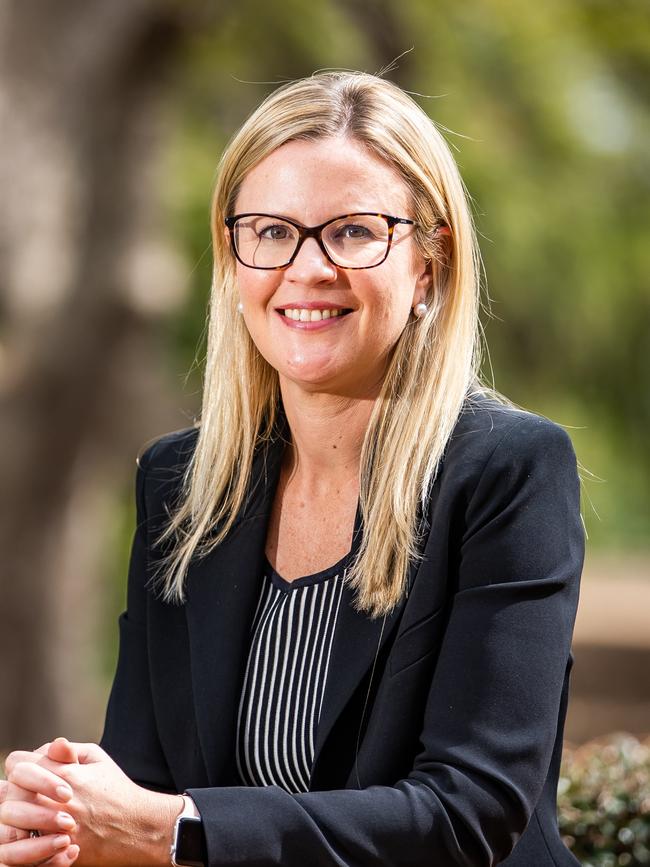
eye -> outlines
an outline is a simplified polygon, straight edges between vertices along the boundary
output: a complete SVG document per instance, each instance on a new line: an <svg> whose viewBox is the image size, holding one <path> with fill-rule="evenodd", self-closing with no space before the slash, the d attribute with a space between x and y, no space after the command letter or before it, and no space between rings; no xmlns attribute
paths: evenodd
<svg viewBox="0 0 650 867"><path fill-rule="evenodd" d="M275 241L282 241L290 239L292 236L290 227L284 224L274 224L263 227L263 229L258 232L259 238Z"/></svg>
<svg viewBox="0 0 650 867"><path fill-rule="evenodd" d="M368 226L363 225L356 223L347 223L337 227L334 238L346 240L361 240L372 239L374 236Z"/></svg>

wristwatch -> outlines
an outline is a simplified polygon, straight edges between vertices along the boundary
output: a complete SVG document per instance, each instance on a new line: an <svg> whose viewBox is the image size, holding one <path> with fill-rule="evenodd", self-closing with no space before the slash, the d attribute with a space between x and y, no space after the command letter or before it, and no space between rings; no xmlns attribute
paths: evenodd
<svg viewBox="0 0 650 867"><path fill-rule="evenodd" d="M188 795L183 795L185 806L177 818L173 830L170 854L173 867L207 867L208 862L205 835L202 820L192 799Z"/></svg>

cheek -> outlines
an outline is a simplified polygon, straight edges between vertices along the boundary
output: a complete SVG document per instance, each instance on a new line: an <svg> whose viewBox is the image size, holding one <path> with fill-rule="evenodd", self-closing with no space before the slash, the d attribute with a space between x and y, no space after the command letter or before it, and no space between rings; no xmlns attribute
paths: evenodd
<svg viewBox="0 0 650 867"><path fill-rule="evenodd" d="M359 336L364 344L373 347L373 352L378 355L382 355L396 344L407 324L410 308L399 295L390 291L380 296L375 295L374 303L366 308L366 315L363 319Z"/></svg>
<svg viewBox="0 0 650 867"><path fill-rule="evenodd" d="M400 332L408 320L411 308L414 289L413 277L405 270L397 269L388 275L386 280L375 286L371 294L372 300L372 317L376 324L383 329Z"/></svg>
<svg viewBox="0 0 650 867"><path fill-rule="evenodd" d="M239 294L246 310L251 312L267 305L275 290L278 277L274 276L275 272L267 272L248 269L239 264L236 274Z"/></svg>

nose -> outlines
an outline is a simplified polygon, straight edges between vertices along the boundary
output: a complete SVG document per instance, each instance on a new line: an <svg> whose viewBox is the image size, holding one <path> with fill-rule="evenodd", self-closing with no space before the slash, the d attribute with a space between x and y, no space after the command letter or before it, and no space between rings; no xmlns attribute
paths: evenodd
<svg viewBox="0 0 650 867"><path fill-rule="evenodd" d="M337 268L326 256L315 238L309 236L303 242L293 262L285 271L288 280L301 283L318 282L333 282L337 277Z"/></svg>

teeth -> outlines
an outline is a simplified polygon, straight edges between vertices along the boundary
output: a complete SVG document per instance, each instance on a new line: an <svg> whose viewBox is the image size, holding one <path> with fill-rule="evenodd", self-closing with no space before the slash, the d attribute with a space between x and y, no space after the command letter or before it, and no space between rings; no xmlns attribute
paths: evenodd
<svg viewBox="0 0 650 867"><path fill-rule="evenodd" d="M295 321L310 322L341 316L342 310L338 308L330 309L323 309L291 308L287 308L283 311L285 316Z"/></svg>

